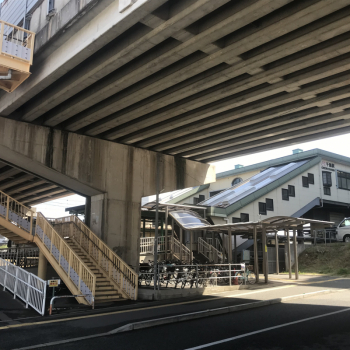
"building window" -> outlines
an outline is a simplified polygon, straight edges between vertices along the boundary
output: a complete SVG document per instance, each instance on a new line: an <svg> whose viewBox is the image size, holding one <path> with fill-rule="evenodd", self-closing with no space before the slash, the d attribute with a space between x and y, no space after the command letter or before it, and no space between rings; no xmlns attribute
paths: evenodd
<svg viewBox="0 0 350 350"><path fill-rule="evenodd" d="M241 181L242 183L242 178L235 178L232 182L232 186L234 186L240 183Z"/></svg>
<svg viewBox="0 0 350 350"><path fill-rule="evenodd" d="M241 213L240 215L241 219L241 222L249 222L249 214L245 213Z"/></svg>
<svg viewBox="0 0 350 350"><path fill-rule="evenodd" d="M199 195L199 202L201 202L205 200L205 195Z"/></svg>
<svg viewBox="0 0 350 350"><path fill-rule="evenodd" d="M266 210L270 211L274 211L274 208L273 199L266 199Z"/></svg>
<svg viewBox="0 0 350 350"><path fill-rule="evenodd" d="M210 195L210 198L218 194L224 190L220 190L218 191L214 191L210 192L209 197Z"/></svg>
<svg viewBox="0 0 350 350"><path fill-rule="evenodd" d="M295 197L295 186L289 185L288 186L288 196L291 197Z"/></svg>
<svg viewBox="0 0 350 350"><path fill-rule="evenodd" d="M329 187L324 187L324 194L327 195L331 195L331 188Z"/></svg>
<svg viewBox="0 0 350 350"><path fill-rule="evenodd" d="M50 13L55 10L55 0L48 0L48 13Z"/></svg>
<svg viewBox="0 0 350 350"><path fill-rule="evenodd" d="M323 186L327 187L331 187L332 185L332 179L331 172L327 172L323 171L322 174ZM339 179L339 174L338 177Z"/></svg>
<svg viewBox="0 0 350 350"><path fill-rule="evenodd" d="M303 175L302 180L302 186L308 188L309 186L309 184L308 177L304 177Z"/></svg>
<svg viewBox="0 0 350 350"><path fill-rule="evenodd" d="M308 173L308 183L313 185L314 183L314 174Z"/></svg>
<svg viewBox="0 0 350 350"><path fill-rule="evenodd" d="M241 218L233 217L232 218L232 223L237 223L241 222Z"/></svg>
<svg viewBox="0 0 350 350"><path fill-rule="evenodd" d="M259 214L263 215L267 215L266 208L266 203L260 202L258 203L259 207Z"/></svg>
<svg viewBox="0 0 350 350"><path fill-rule="evenodd" d="M282 189L282 199L285 200L289 201L289 194L287 189Z"/></svg>
<svg viewBox="0 0 350 350"><path fill-rule="evenodd" d="M344 172L338 171L338 188L343 189L350 190L350 174Z"/></svg>
<svg viewBox="0 0 350 350"><path fill-rule="evenodd" d="M193 204L196 205L199 203L199 198L195 197L193 199Z"/></svg>

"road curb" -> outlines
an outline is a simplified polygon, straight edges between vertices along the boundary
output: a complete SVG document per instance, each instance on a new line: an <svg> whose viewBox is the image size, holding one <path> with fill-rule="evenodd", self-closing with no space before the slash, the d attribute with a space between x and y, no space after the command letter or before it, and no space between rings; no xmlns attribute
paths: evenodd
<svg viewBox="0 0 350 350"><path fill-rule="evenodd" d="M236 312L260 307L281 303L291 300L300 299L311 297L315 295L332 293L332 290L323 290L319 291L290 296L260 301L244 304L220 308L212 309L191 313L173 316L138 322L128 324L108 332L109 335L135 330L153 327L168 324L175 323L223 314Z"/></svg>

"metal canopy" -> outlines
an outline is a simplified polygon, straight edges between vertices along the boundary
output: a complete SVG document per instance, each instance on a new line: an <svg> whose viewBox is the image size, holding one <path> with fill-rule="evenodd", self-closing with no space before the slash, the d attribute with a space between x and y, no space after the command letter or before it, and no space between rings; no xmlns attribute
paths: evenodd
<svg viewBox="0 0 350 350"><path fill-rule="evenodd" d="M185 229L192 231L198 230L223 231L227 231L231 229L232 234L236 234L244 232L252 232L255 226L257 228L257 232L261 232L263 227L265 228L266 232L275 232L279 230L286 229L291 229L299 227L303 225L313 223L325 227L331 226L335 223L332 222L290 217L286 216L277 216L269 218L256 222L252 222L236 223L220 225L203 226L197 226Z"/></svg>
<svg viewBox="0 0 350 350"><path fill-rule="evenodd" d="M169 211L171 211L184 209L201 210L207 210L207 207L196 206L186 205L175 204L167 203L159 203L159 210L165 210L167 207ZM156 208L156 201L152 201L142 206L142 209L153 210L157 209Z"/></svg>

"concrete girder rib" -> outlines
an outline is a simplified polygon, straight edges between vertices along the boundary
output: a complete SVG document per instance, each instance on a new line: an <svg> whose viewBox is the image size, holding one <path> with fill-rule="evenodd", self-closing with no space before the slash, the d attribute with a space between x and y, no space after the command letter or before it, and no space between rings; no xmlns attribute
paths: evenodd
<svg viewBox="0 0 350 350"><path fill-rule="evenodd" d="M155 9L167 1L165 0L138 0L131 8L119 14L118 1L115 1L79 31L60 47L44 61L31 77L15 91L2 97L0 105L0 114L4 116L10 115L11 113L69 71L73 69L80 63L114 39Z"/></svg>
<svg viewBox="0 0 350 350"><path fill-rule="evenodd" d="M255 57L245 62L239 63L227 69L197 83L190 85L154 102L154 101L147 106L147 100L138 108L132 108L130 112L117 112L105 118L100 122L96 122L97 126L88 130L88 135L97 135L113 127L118 127L119 133L108 138L110 139L117 138L140 129L140 125L145 126L143 119L139 124L137 121L123 133L123 123L137 118L175 102L186 96L192 95L205 89L228 80L253 69L260 65L269 63L277 59L288 55L299 50L301 44L304 48L334 37L334 28L339 32L345 32L350 29L349 21L343 18L335 23L331 24L325 28L319 28L314 33L306 32L304 36L298 38L291 42L287 43L281 47L275 48L261 55L261 57ZM160 83L167 83L163 80L170 81L174 84L182 79L178 72L161 80L148 86L147 94L153 93L161 89ZM202 71L208 68L205 64L200 65L199 63L209 60L205 58L193 64L185 69L185 73L192 75L197 74L199 69ZM120 109L128 106L123 104L123 100L118 99L115 103L106 104L108 109ZM133 103L147 96L141 95L135 96L133 95L126 98L131 105L131 98L134 98ZM221 63L215 61L215 57L211 56L209 61L211 65ZM150 123L154 123L158 121L160 116L156 115L153 119L150 117ZM89 119L84 123L79 124L82 126L93 121ZM263 74L268 75L273 73L267 72L263 72L260 76ZM104 115L98 114L99 118ZM96 117L98 108L96 108ZM333 55L337 54L336 50ZM163 86L165 89L168 85ZM323 55L318 56L323 58Z"/></svg>
<svg viewBox="0 0 350 350"><path fill-rule="evenodd" d="M290 116L285 116L282 121L274 124L266 123L262 126L258 124L247 128L238 129L234 132L231 133L231 142L217 142L210 145L201 147L200 151L190 151L179 154L179 156L192 159L203 156L204 157L211 152L219 151L228 147L231 147L256 140L262 140L274 136L278 137L278 135L285 133L287 125L289 131L301 130L315 126L322 125L327 125L330 123L337 122L340 120L349 119L349 112L341 112L332 115L328 114L320 115L308 119L300 118L291 119Z"/></svg>
<svg viewBox="0 0 350 350"><path fill-rule="evenodd" d="M186 134L197 131L202 125L208 128L232 120L232 113L225 118L221 115L217 117L215 115L240 106L242 108L249 103L255 102L259 108L265 109L274 107L273 102L274 95L284 91L284 81L270 86L248 92L243 96L238 95L238 97L231 96L231 92L227 87L222 89L219 94L212 95L214 99L220 97L232 97L223 101L211 101L209 96L198 100L197 104L193 100L186 105L195 111L187 114L177 116L174 121L158 127L154 126L160 136L157 136L156 140L158 144L166 142L167 140L176 139ZM324 82L316 83L310 86L285 95L276 97L278 105L291 102L302 98L304 93L321 93L347 84L348 74L343 75L345 76L334 79L330 79L329 84L325 84ZM306 73L298 77L292 78L297 84L298 80L302 85L302 81L306 82L315 81L319 78L323 77L327 74L331 74L332 72L323 67L315 71ZM337 72L349 69L350 65L339 64L336 62ZM181 131L177 130L164 133L167 130L173 130L177 127L195 122L197 123L188 126ZM165 150L164 145L153 147L154 150L159 151ZM258 100L270 96L272 99L261 102ZM250 106L252 111L258 112L254 108L254 106ZM208 117L213 117L209 120L202 120ZM305 104L310 103L311 99L305 102ZM207 102L213 102L208 107ZM144 148L146 142L141 144ZM173 117L170 111L167 112ZM185 106L182 111L186 111ZM182 144L179 139L179 144Z"/></svg>
<svg viewBox="0 0 350 350"><path fill-rule="evenodd" d="M179 13L134 43L132 47L138 56L170 37L179 30L189 25L219 7L228 2L227 0L219 0L214 2L211 0L200 0L185 8ZM74 108L70 105L57 112L50 113L50 118L46 121L46 125L55 125L67 119L75 114L105 98L110 96L113 88L117 88L128 87L122 83L123 78L119 76L119 80L113 78L109 83L99 82L94 88L94 93L81 94L73 97L72 104L76 106ZM181 54L179 49L175 48L170 52L176 51L177 53L168 58L168 65L157 56L155 60L159 61L158 65L148 63L148 74L159 70L163 67L169 65L186 56L185 54ZM139 80L143 78L139 68L136 75L132 70L130 75ZM122 62L118 62L120 66L127 61L127 56L124 55ZM192 54L196 50L193 44L190 49ZM130 51L131 47L127 47L124 51ZM146 45L145 50L141 48ZM147 43L141 46L143 42ZM147 72L142 73L147 75ZM181 45L176 46L180 47Z"/></svg>
<svg viewBox="0 0 350 350"><path fill-rule="evenodd" d="M341 128L345 128L350 126L350 120L337 120L339 121L332 122L327 125L323 125L315 126L311 128L302 129L263 139L259 139L254 141L248 142L243 145L239 146L229 147L223 149L219 152L215 152L211 153L209 152L198 157L194 157L197 161L212 162L212 156L223 156L232 153L232 151L240 151L249 149L254 148L258 146L270 145L277 142L295 138L295 137L311 135L315 133L325 131L329 131Z"/></svg>
<svg viewBox="0 0 350 350"><path fill-rule="evenodd" d="M211 137L216 134L220 134L219 128L222 134L223 126L227 131L234 130L239 126L240 122L238 118L240 118L244 115L248 116L247 124L253 124L256 122L283 115L293 112L302 111L309 108L317 106L319 102L317 98L311 102L309 101L305 101L301 102L297 100L294 104L288 105L288 109L284 104L281 107L280 98L273 98L262 107L260 102L256 107L252 106L244 108L246 113L240 113L240 115L236 115L235 120L196 132L183 138L179 138L159 145L157 148L161 148L172 154L177 154L182 141L185 147L190 146L197 140L203 141L204 138ZM331 92L321 98L330 99L328 100L335 101L350 97L350 87L346 86L342 92ZM276 101L279 101L280 108L276 111L268 109L276 107ZM265 110L267 110L263 113L258 115L254 113ZM331 110L331 105L327 107ZM244 121L240 124L244 126ZM196 147L201 148L197 144ZM254 114L250 117L252 113Z"/></svg>
<svg viewBox="0 0 350 350"><path fill-rule="evenodd" d="M185 69L181 74L177 73L176 76L168 77L166 84L173 84L203 71L225 61L225 56L228 57L236 56L269 40L283 33L277 31L274 25L268 27L271 32L269 36L259 32L245 38L243 45L240 40L205 59L203 59L201 65L197 63ZM107 122L101 127L94 129L92 133L88 133L95 135L104 131L111 127L116 127L125 122L136 118L143 114L140 108L140 114L133 110L129 113L122 116L116 116L112 115L106 118ZM113 111L118 110L124 106L119 99L114 102L112 98L109 105L106 102L106 107L98 109L97 105L92 112L86 111L90 117L94 117L94 119L85 118L86 122L82 123L83 117L79 119L80 126L84 126L105 115ZM289 30L293 30L300 27L296 23L294 15L286 18L282 18L279 25ZM146 93L153 91L157 92L160 87L166 88L167 85L164 86L164 78L155 86L150 86ZM309 17L305 16L301 18L306 24L314 18L315 14L308 13ZM255 70L259 69L259 67L246 67L243 72ZM231 79L225 71L225 75L221 74L220 79L226 80ZM137 96L132 96L134 99L139 100L145 97L138 92ZM292 48L296 49L298 46L290 45L289 49ZM152 109L158 107L152 102ZM319 40L314 40L313 43L319 42ZM321 12L317 14L321 17ZM203 82L204 86L208 82ZM241 63L245 65L246 62ZM150 111L148 109L146 113Z"/></svg>
<svg viewBox="0 0 350 350"><path fill-rule="evenodd" d="M138 57L164 39L164 34L158 29L151 32L151 28L137 28L125 37L122 36L112 47L100 54L88 64L76 70L62 82L58 83L45 97L36 97L35 101L31 102L24 112L23 120L27 121L31 121L58 105L66 99L79 92L106 76L126 63ZM159 4L166 2L166 0L158 1ZM184 1L179 1L174 5L178 5ZM174 15L180 12L175 10ZM160 29L164 29L165 25ZM194 0L191 0L192 5Z"/></svg>
<svg viewBox="0 0 350 350"><path fill-rule="evenodd" d="M188 158L201 154L204 149L208 146L216 147L216 144L222 141L231 140L235 137L250 133L250 128L265 129L269 129L281 125L285 125L300 120L308 120L305 118L314 118L314 117L327 115L329 119L333 118L332 114L336 114L343 111L346 108L350 108L350 99L346 99L346 101L338 101L322 108L312 108L312 106L303 106L304 109L298 108L301 111L297 112L292 108L293 113L287 114L286 115L285 106L283 106L276 111L269 111L259 114L245 117L244 119L237 119L234 126L232 122L227 126L223 124L222 129L227 130L232 130L220 134L219 138L214 130L210 135L208 131L203 131L208 135L203 139L188 143L184 142L184 146L180 146L167 150L167 153L170 154ZM336 107L341 104L342 104L342 107Z"/></svg>
<svg viewBox="0 0 350 350"><path fill-rule="evenodd" d="M292 139L285 140L267 145L262 145L260 148L259 146L241 151L237 152L232 152L224 156L226 157L215 157L205 160L211 163L225 159L242 156L244 155L262 152L266 150L278 149L285 146L289 146L321 139L323 138L327 138L344 134L350 133L350 127L341 127L341 128L312 134L300 137L296 137Z"/></svg>
<svg viewBox="0 0 350 350"><path fill-rule="evenodd" d="M300 40L298 37L297 42L292 42L282 46L282 50L274 49L268 56L266 52L257 58L255 57L244 62L246 66L239 64L208 76L204 76L199 82L191 83L185 87L178 89L173 93L170 90L168 96L159 96L159 101L154 101L153 97L150 102L146 100L139 108L132 108L131 113L123 112L115 113L95 123L83 130L88 134L93 136L109 130L114 125L113 120L124 113L124 117L136 118L168 105L188 96L199 92L233 78L248 71L250 66L266 64L299 50ZM256 85L260 82L281 81L281 78L275 78L284 74L288 74L296 70L321 62L349 51L349 46L346 41L342 44L335 44L333 49L325 48L320 52L315 54L311 54L309 59L301 58L283 65L286 70L284 73L282 67L270 70L250 79L253 83L252 86ZM328 39L331 32L327 26L326 31L308 33L309 40L308 45L315 44L322 35L324 39ZM140 139L124 140L129 143L136 142L143 138L152 136L148 131L144 134L142 130L139 134ZM156 83L148 86L148 94L159 91L155 85L160 86ZM127 98L134 98L133 104L144 97L142 96L136 96L133 94ZM178 79L178 71L177 74L166 76L169 78ZM123 99L119 99L119 108L126 107L123 104ZM350 28L347 19L345 20L347 28L343 28L344 31ZM304 40L303 47L307 45ZM117 129L121 131L122 125ZM339 27L337 22L336 26L339 31ZM269 78L263 79L264 75ZM158 120L158 115L155 119Z"/></svg>
<svg viewBox="0 0 350 350"><path fill-rule="evenodd" d="M243 3L247 6L241 11L233 14L221 22L198 34L194 38L189 40L155 59L147 64L107 86L103 86L97 93L92 95L87 93L85 101L77 100L75 104L79 104L79 110L82 111L98 101L103 100L124 89L153 74L200 49L202 46L212 42L244 26L251 21L259 18L290 1L284 0L277 3L269 0L255 2L251 7L247 1ZM114 103L106 106L103 102L101 109L97 104L92 110L92 112L87 111L81 115L79 121L67 123L66 128L71 131L75 131L80 128L96 120L113 112L119 104L119 100ZM206 68L202 67L201 70L209 69L217 65L216 61L209 59ZM192 65L189 71L193 76L197 74ZM95 95L97 100L90 101ZM73 114L77 113L76 109ZM224 50L220 50L219 53Z"/></svg>

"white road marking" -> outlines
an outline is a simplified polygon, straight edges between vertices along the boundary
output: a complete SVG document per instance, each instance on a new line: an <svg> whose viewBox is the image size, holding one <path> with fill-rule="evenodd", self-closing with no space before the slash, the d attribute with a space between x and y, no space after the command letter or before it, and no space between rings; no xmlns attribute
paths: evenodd
<svg viewBox="0 0 350 350"><path fill-rule="evenodd" d="M305 322L312 320L329 316L341 313L350 311L350 308L345 308L347 309L344 309L317 316L315 316L303 319L296 321L285 323L277 326L265 328L260 330L251 332L237 336L206 344L186 349L184 350L197 350L202 349L213 346L228 342L242 338L261 333L280 328L300 323Z"/></svg>

